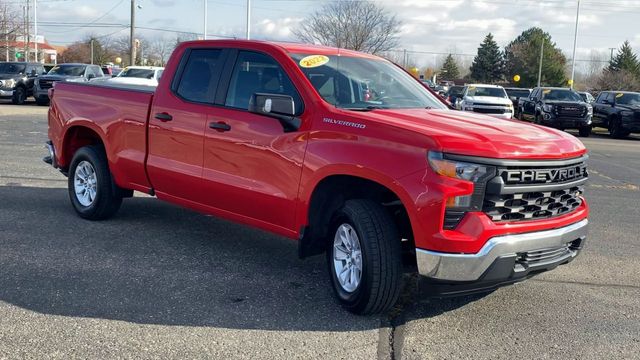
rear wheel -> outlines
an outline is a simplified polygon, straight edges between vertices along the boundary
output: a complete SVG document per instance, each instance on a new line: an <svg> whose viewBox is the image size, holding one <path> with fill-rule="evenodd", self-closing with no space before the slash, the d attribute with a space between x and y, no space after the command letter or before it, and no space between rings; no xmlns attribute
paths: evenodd
<svg viewBox="0 0 640 360"><path fill-rule="evenodd" d="M609 128L610 136L614 138L619 139L626 138L630 133L622 128L621 123L619 119L611 119L609 123Z"/></svg>
<svg viewBox="0 0 640 360"><path fill-rule="evenodd" d="M12 99L12 103L16 105L23 105L26 100L26 90L23 86L18 86L14 91Z"/></svg>
<svg viewBox="0 0 640 360"><path fill-rule="evenodd" d="M397 229L391 217L382 206L370 200L350 200L334 215L332 223L333 238L328 241L327 260L334 295L344 308L351 312L362 315L380 313L390 309L398 299L402 283L401 248Z"/></svg>
<svg viewBox="0 0 640 360"><path fill-rule="evenodd" d="M121 205L122 201L122 197L118 188L113 182L111 174L109 170L106 155L102 146L87 146L79 149L74 156L69 169L68 186L68 190L71 202L75 210L80 217L91 220L100 220L108 218L115 214Z"/></svg>

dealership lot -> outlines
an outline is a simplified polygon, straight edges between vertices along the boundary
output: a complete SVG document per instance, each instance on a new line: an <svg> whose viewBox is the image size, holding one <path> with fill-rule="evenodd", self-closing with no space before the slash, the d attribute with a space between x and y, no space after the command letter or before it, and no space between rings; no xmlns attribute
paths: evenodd
<svg viewBox="0 0 640 360"><path fill-rule="evenodd" d="M640 214L640 136L615 141L603 132L582 140L590 151L590 180L586 191L592 209L590 234L586 249L576 261L523 283L500 289L488 295L439 300L415 299L413 287L407 286L402 306L384 317L358 317L339 309L330 296L324 258L319 257L303 261L297 259L295 243L261 232L169 205L143 195L127 200L116 218L103 222L88 222L77 218L69 204L65 178L41 161L47 136L46 108L33 105L18 107L3 102L0 106L0 359L31 357L70 358L221 358L234 357L269 358L514 358L633 358L640 352L640 242L636 233Z"/></svg>

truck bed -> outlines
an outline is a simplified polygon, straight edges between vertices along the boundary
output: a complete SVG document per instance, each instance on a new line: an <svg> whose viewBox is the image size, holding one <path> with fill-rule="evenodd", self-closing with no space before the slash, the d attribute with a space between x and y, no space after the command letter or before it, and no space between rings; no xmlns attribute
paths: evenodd
<svg viewBox="0 0 640 360"><path fill-rule="evenodd" d="M146 156L147 136L147 121L155 87L121 84L116 86L86 83L61 82L56 84L49 113L49 136L58 151L58 162L63 167L70 163L72 157L64 152L72 147L82 146L87 144L63 144L64 136L74 131L74 126L81 125L92 129L105 145L110 167L115 181L121 187L143 191L150 188L144 165Z"/></svg>

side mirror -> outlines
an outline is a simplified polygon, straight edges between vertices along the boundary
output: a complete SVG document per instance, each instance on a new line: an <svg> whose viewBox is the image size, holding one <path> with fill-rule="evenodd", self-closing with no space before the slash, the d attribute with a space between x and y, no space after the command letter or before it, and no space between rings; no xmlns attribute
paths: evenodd
<svg viewBox="0 0 640 360"><path fill-rule="evenodd" d="M87 75L87 79L90 80L96 77L95 74L92 73Z"/></svg>
<svg viewBox="0 0 640 360"><path fill-rule="evenodd" d="M296 117L295 110L295 103L293 97L286 95L262 93L254 93L251 98L249 103L248 112L278 119L281 123L285 132L297 131L299 128L301 123L300 119Z"/></svg>
<svg viewBox="0 0 640 360"><path fill-rule="evenodd" d="M602 102L602 104L611 105L611 102L609 100L605 99L603 99Z"/></svg>

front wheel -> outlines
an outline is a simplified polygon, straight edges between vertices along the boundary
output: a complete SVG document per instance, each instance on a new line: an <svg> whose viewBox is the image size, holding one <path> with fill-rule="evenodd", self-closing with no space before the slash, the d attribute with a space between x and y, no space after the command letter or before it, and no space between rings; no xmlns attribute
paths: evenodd
<svg viewBox="0 0 640 360"><path fill-rule="evenodd" d="M122 197L119 193L117 187L113 182L107 161L106 155L102 146L87 146L79 149L75 154L73 158L69 169L68 186L68 190L71 202L75 210L80 217L91 220L100 220L108 218L115 214L121 206L122 201Z"/></svg>
<svg viewBox="0 0 640 360"><path fill-rule="evenodd" d="M16 105L23 105L26 100L26 90L23 86L18 86L14 91L12 99L12 103Z"/></svg>
<svg viewBox="0 0 640 360"><path fill-rule="evenodd" d="M582 137L589 137L591 133L592 129L592 127L590 126L585 126L580 128L579 129L579 136Z"/></svg>
<svg viewBox="0 0 640 360"><path fill-rule="evenodd" d="M400 293L402 282L401 247L397 229L391 217L382 206L370 200L350 200L334 215L332 223L333 237L328 243L327 260L334 295L344 308L351 312L362 315L381 313L391 308L396 302Z"/></svg>

